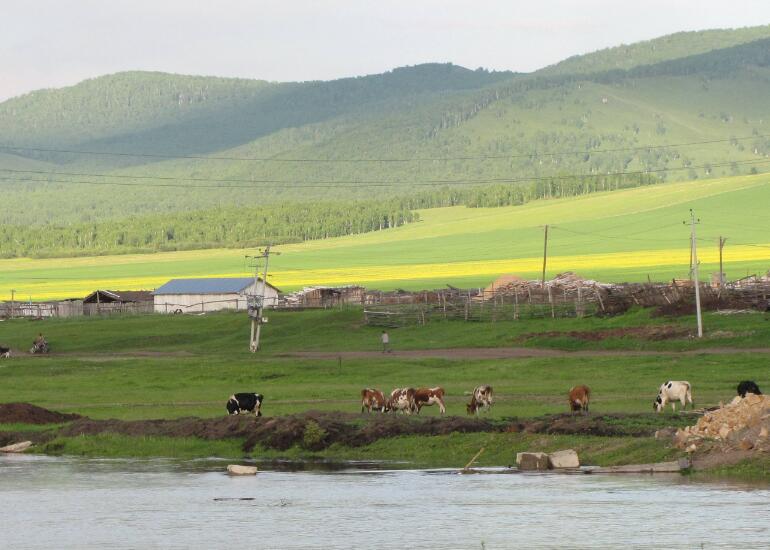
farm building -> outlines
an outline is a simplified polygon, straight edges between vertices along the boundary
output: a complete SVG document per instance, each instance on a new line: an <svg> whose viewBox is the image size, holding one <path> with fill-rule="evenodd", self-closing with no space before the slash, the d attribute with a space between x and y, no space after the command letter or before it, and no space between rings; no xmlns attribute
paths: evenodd
<svg viewBox="0 0 770 550"><path fill-rule="evenodd" d="M83 315L95 315L117 313L149 313L153 311L153 297L151 291L122 291L96 290L83 299Z"/></svg>
<svg viewBox="0 0 770 550"><path fill-rule="evenodd" d="M351 285L342 287L326 287L322 286L306 287L299 291L293 293L286 296L285 301L286 307L328 308L345 304L360 304L364 303L365 287Z"/></svg>
<svg viewBox="0 0 770 550"><path fill-rule="evenodd" d="M261 291L262 281L257 285L254 278L197 278L193 279L173 279L168 282L153 292L154 304L154 312L159 313L196 313L216 311L225 309L238 310L246 310L248 305L248 297ZM265 307L274 307L278 300L279 289L266 282L265 287Z"/></svg>

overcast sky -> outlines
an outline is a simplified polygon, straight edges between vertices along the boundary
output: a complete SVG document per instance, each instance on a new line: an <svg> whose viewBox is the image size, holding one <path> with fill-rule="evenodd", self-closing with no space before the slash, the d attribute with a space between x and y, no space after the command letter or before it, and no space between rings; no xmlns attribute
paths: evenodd
<svg viewBox="0 0 770 550"><path fill-rule="evenodd" d="M530 71L572 55L680 31L770 24L770 0L761 0L233 0L2 0L0 14L0 100L39 88L69 85L90 77L127 70L154 70L181 73L256 78L277 81L322 79L376 73L400 66L429 62L451 62L471 68L482 67L499 70Z"/></svg>

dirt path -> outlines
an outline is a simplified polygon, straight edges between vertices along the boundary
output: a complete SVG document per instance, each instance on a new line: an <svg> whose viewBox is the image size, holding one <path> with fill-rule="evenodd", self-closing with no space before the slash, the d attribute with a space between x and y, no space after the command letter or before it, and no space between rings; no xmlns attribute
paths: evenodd
<svg viewBox="0 0 770 550"><path fill-rule="evenodd" d="M276 357L288 357L312 359L342 359L387 357L406 358L472 359L473 360L519 358L551 358L613 356L631 357L638 356L682 355L726 355L751 353L756 354L770 354L770 348L711 348L681 351L596 350L568 351L539 348L505 347L501 348L466 348L405 350L384 354L379 351L345 351L335 352L301 351L289 353L276 354Z"/></svg>

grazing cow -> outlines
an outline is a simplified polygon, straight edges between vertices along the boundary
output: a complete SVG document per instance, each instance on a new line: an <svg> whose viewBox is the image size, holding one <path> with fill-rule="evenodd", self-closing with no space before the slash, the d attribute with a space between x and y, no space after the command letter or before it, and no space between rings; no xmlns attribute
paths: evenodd
<svg viewBox="0 0 770 550"><path fill-rule="evenodd" d="M475 414L478 416L480 408L488 412L493 403L493 388L489 385L482 385L474 388L470 403L467 404L466 409L468 415Z"/></svg>
<svg viewBox="0 0 770 550"><path fill-rule="evenodd" d="M9 358L11 354L11 349L9 348L0 346L0 357Z"/></svg>
<svg viewBox="0 0 770 550"><path fill-rule="evenodd" d="M261 411L261 405L263 401L263 395L256 393L237 393L230 396L226 406L229 415L244 414L248 412L253 412L257 417L262 416Z"/></svg>
<svg viewBox="0 0 770 550"><path fill-rule="evenodd" d="M362 404L361 409L362 414L366 410L370 413L374 410L381 412L385 412L386 406L386 400L384 394L380 390L371 388L366 388L361 391Z"/></svg>
<svg viewBox="0 0 770 550"><path fill-rule="evenodd" d="M415 391L414 398L415 409L418 415L422 407L438 404L440 412L442 415L446 413L444 398L445 393L442 387L436 387L432 388L419 388Z"/></svg>
<svg viewBox="0 0 770 550"><path fill-rule="evenodd" d="M416 409L415 400L415 390L412 388L396 388L391 393L386 405L386 410L396 412L400 411L406 414L410 414Z"/></svg>
<svg viewBox="0 0 770 550"><path fill-rule="evenodd" d="M741 398L745 398L747 393L751 393L757 395L762 395L762 393L757 385L754 381L741 381L737 387L737 393Z"/></svg>
<svg viewBox="0 0 770 550"><path fill-rule="evenodd" d="M570 389L568 399L571 413L580 412L584 414L588 414L589 410L590 394L591 392L589 387L584 385L578 385Z"/></svg>
<svg viewBox="0 0 770 550"><path fill-rule="evenodd" d="M666 404L670 402L674 412L676 411L675 402L679 400L684 410L688 401L693 409L694 407L691 390L691 384L686 381L668 381L660 386L658 395L653 404L653 408L658 412L662 412Z"/></svg>

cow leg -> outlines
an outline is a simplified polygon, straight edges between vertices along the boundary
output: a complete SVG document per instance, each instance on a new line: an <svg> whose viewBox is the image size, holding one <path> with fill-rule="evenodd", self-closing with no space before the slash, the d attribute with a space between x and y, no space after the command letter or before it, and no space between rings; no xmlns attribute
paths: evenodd
<svg viewBox="0 0 770 550"><path fill-rule="evenodd" d="M440 410L440 414L442 415L446 413L446 409L443 400L438 401L438 402Z"/></svg>
<svg viewBox="0 0 770 550"><path fill-rule="evenodd" d="M675 401L672 401L671 404L672 408L672 412L675 413L676 411Z"/></svg>

